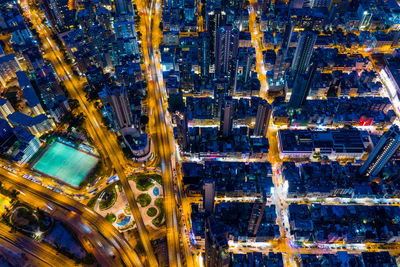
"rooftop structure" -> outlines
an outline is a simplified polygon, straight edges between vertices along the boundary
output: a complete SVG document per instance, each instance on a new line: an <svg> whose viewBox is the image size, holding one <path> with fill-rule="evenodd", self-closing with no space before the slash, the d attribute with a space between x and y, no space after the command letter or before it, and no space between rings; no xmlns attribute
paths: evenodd
<svg viewBox="0 0 400 267"><path fill-rule="evenodd" d="M28 77L24 71L18 71L16 73L19 85L29 106L32 110L33 115L37 116L44 113L44 111L41 105L38 97L35 91L30 82Z"/></svg>
<svg viewBox="0 0 400 267"><path fill-rule="evenodd" d="M184 184L188 186L188 190L193 193L197 192L200 194L204 182L208 179L214 179L216 195L221 195L242 196L246 195L251 196L271 196L272 180L272 169L270 163L261 162L257 162L246 164L242 162L206 161L204 164L196 163L184 163L182 164L184 179Z"/></svg>
<svg viewBox="0 0 400 267"><path fill-rule="evenodd" d="M311 206L305 205L291 204L289 207L289 212L290 232L296 242L300 242L304 241L326 243L338 241L343 241L347 243L378 242L384 243L397 242L400 240L400 228L397 223L397 219L400 214L400 208L396 206L374 206L352 205L341 206L313 204Z"/></svg>
<svg viewBox="0 0 400 267"><path fill-rule="evenodd" d="M278 130L280 157L309 158L314 156L327 157L331 158L331 159L344 157L360 159L367 150L366 150L370 143L369 134L365 131L339 129L337 130L320 131L300 130Z"/></svg>

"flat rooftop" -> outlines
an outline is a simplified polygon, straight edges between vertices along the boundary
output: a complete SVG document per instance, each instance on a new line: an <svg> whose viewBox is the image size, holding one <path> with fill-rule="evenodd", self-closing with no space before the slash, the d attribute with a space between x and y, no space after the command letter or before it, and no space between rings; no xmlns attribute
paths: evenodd
<svg viewBox="0 0 400 267"><path fill-rule="evenodd" d="M77 188L82 181L95 166L99 159L91 155L59 142L56 142L51 145L38 161L34 164L33 169L57 179L58 179Z"/></svg>

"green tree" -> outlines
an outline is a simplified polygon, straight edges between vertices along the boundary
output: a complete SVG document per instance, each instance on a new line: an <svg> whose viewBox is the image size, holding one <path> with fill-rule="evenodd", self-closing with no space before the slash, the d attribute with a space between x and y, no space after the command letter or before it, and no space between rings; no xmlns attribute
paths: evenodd
<svg viewBox="0 0 400 267"><path fill-rule="evenodd" d="M15 189L14 188L11 192L10 196L12 199L16 199L19 194L19 192Z"/></svg>
<svg viewBox="0 0 400 267"><path fill-rule="evenodd" d="M79 103L77 99L69 99L68 101L69 107L70 105L71 110L74 110L79 107Z"/></svg>
<svg viewBox="0 0 400 267"><path fill-rule="evenodd" d="M148 116L144 115L142 115L140 119L140 123L143 125L147 125L149 121L149 120Z"/></svg>
<svg viewBox="0 0 400 267"><path fill-rule="evenodd" d="M183 96L180 92L179 94L170 94L169 98L168 99L169 106L169 110L172 114L173 113L176 111L183 111L185 107L185 105L183 100Z"/></svg>
<svg viewBox="0 0 400 267"><path fill-rule="evenodd" d="M116 220L116 215L112 213L108 213L106 216L106 218L110 223L114 223Z"/></svg>

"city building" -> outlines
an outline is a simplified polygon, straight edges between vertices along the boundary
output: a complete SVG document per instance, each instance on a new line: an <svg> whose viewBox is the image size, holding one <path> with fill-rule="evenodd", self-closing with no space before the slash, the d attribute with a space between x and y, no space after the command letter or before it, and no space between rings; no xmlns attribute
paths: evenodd
<svg viewBox="0 0 400 267"><path fill-rule="evenodd" d="M316 157L333 159L342 158L352 158L361 159L363 155L367 152L367 148L370 146L371 142L368 132L355 130L338 129L336 130L318 131L302 130L278 130L278 146L281 158L307 158Z"/></svg>
<svg viewBox="0 0 400 267"><path fill-rule="evenodd" d="M232 266L240 266L247 267L258 266L267 267L271 266L282 267L284 266L282 253L280 252L276 253L272 252L267 253L257 252L248 252L250 253L242 254L233 254L232 257ZM267 1L262 1L265 2L269 2Z"/></svg>
<svg viewBox="0 0 400 267"><path fill-rule="evenodd" d="M131 127L133 124L132 119L132 115L129 101L128 97L128 93L124 85L119 86L115 85L113 86L104 88L100 95L100 97L106 109L111 109L112 117L114 122L117 129L122 129L126 127Z"/></svg>
<svg viewBox="0 0 400 267"><path fill-rule="evenodd" d="M45 113L40 103L39 99L30 82L28 77L24 71L17 71L16 74L20 88L21 88L24 96L31 110L31 114L30 115L36 116Z"/></svg>
<svg viewBox="0 0 400 267"><path fill-rule="evenodd" d="M397 266L395 261L395 257L391 256L387 251L377 252L363 252L360 254L351 254L351 252L344 251L340 251L333 254L301 254L297 259L297 264L301 266L360 266L382 266L393 267Z"/></svg>
<svg viewBox="0 0 400 267"><path fill-rule="evenodd" d="M261 222L263 218L266 206L266 202L265 200L261 202L255 202L252 209L251 214L248 225L248 235L251 236L257 236L258 230L260 226Z"/></svg>
<svg viewBox="0 0 400 267"><path fill-rule="evenodd" d="M13 159L20 164L24 164L28 162L40 148L41 143L40 142L38 138L29 132L19 127L14 128L14 132L19 142L16 142L17 146L17 147L13 153Z"/></svg>
<svg viewBox="0 0 400 267"><path fill-rule="evenodd" d="M294 83L290 97L289 104L288 102L288 107L293 108L300 108L305 102L310 90L312 81L316 70L316 64L312 63L308 70L307 75L299 73L296 77L294 81Z"/></svg>
<svg viewBox="0 0 400 267"><path fill-rule="evenodd" d="M8 120L7 117L15 111L8 99L7 99L0 97L0 114L2 119Z"/></svg>
<svg viewBox="0 0 400 267"><path fill-rule="evenodd" d="M294 55L291 66L291 76L294 77L298 74L302 74L306 71L308 67L314 50L314 46L317 39L317 34L313 32L309 31L305 31L300 34L299 42Z"/></svg>
<svg viewBox="0 0 400 267"><path fill-rule="evenodd" d="M46 0L42 2L43 11L45 15L51 26L59 32L65 31L66 30L73 26L74 22L75 9L69 9L69 0Z"/></svg>
<svg viewBox="0 0 400 267"><path fill-rule="evenodd" d="M202 32L201 34L200 32L199 49L199 61L201 65L200 71L201 75L206 77L209 75L210 67L210 44L209 37L208 33Z"/></svg>
<svg viewBox="0 0 400 267"><path fill-rule="evenodd" d="M148 135L149 134L143 133L141 134L138 132L133 128L125 128L121 129L121 131L122 136L123 135L125 143L129 148L131 151L133 155L134 160L141 162L145 161L150 158L153 147L151 141L151 140Z"/></svg>
<svg viewBox="0 0 400 267"><path fill-rule="evenodd" d="M256 136L264 136L264 138L267 134L270 119L271 115L272 109L268 102L264 100L259 104L255 123L254 134Z"/></svg>
<svg viewBox="0 0 400 267"><path fill-rule="evenodd" d="M232 133L229 138L220 139L221 133L218 127L189 127L188 132L188 140L189 140L187 149L182 151L183 155L191 157L193 156L205 159L211 159L217 157L217 156L223 158L232 157L244 159L266 159L269 148L269 142L267 138L263 137L258 137L250 135L249 127L245 127L241 126L232 128Z"/></svg>
<svg viewBox="0 0 400 267"><path fill-rule="evenodd" d="M122 57L128 57L134 55L139 54L139 45L137 39L135 27L135 23L132 16L124 16L122 17L117 17L114 23L114 28L116 40L113 43L113 48L115 56L116 62L118 64L122 63L121 60ZM126 2L121 0L120 0L120 2Z"/></svg>
<svg viewBox="0 0 400 267"><path fill-rule="evenodd" d="M226 24L226 18L227 16L225 11L220 8L216 7L212 8L207 8L206 15L207 16L206 23L206 29L210 36L210 62L216 63L215 62L216 55L217 47L216 49L217 43L217 32L220 27Z"/></svg>
<svg viewBox="0 0 400 267"><path fill-rule="evenodd" d="M360 20L359 29L359 30L363 31L368 29L370 25L374 14L368 9L364 9L362 4L358 8L357 13Z"/></svg>
<svg viewBox="0 0 400 267"><path fill-rule="evenodd" d="M114 6L116 14L116 18L117 17L130 14L134 15L133 14L133 8L131 0L115 0L114 2Z"/></svg>
<svg viewBox="0 0 400 267"><path fill-rule="evenodd" d="M220 131L221 131L223 136L226 137L230 135L232 131L233 123L234 103L232 100L233 99L225 99L225 104L224 102L223 108L221 112Z"/></svg>
<svg viewBox="0 0 400 267"><path fill-rule="evenodd" d="M261 245L265 242L275 242L280 236L277 220L276 209L274 205L270 205L265 202L256 203L252 202L227 202L221 201L215 205L215 214L213 218L219 223L224 226L228 240L234 242L238 242L238 241ZM200 211L196 203L191 206L195 212L192 214L191 218L194 223L196 239L200 242L205 238L201 233L204 232L204 223L209 215ZM260 206L264 204L264 207Z"/></svg>
<svg viewBox="0 0 400 267"><path fill-rule="evenodd" d="M291 237L296 242L309 241L324 244L336 242L355 243L372 242L370 243L378 242L387 243L398 242L400 235L400 227L394 218L400 214L400 208L396 206L386 206L376 205L372 206L362 205L323 205L315 203L311 205L293 203L289 205L289 220Z"/></svg>
<svg viewBox="0 0 400 267"><path fill-rule="evenodd" d="M262 199L271 197L273 185L272 180L272 168L270 162L251 162L247 165L245 162L231 161L214 161L206 160L204 164L191 162L184 162L182 165L184 186L187 188L189 195L195 195L200 196L204 191L203 187L206 182L207 181L211 180L215 182L215 197L239 197L244 196Z"/></svg>
<svg viewBox="0 0 400 267"><path fill-rule="evenodd" d="M393 125L380 139L367 159L360 170L360 173L369 176L376 176L397 150L400 145L400 131L398 125Z"/></svg>
<svg viewBox="0 0 400 267"><path fill-rule="evenodd" d="M61 105L67 107L67 99L64 94L61 87L56 75L51 65L46 65L45 67L36 70L36 77L35 82L38 88L38 96L44 106L42 107L46 110L49 110L50 113L59 107L61 102L65 102L61 104ZM69 109L65 108L63 114Z"/></svg>
<svg viewBox="0 0 400 267"><path fill-rule="evenodd" d="M18 71L22 71L22 68L20 64L17 60L15 54L10 54L6 55L2 54L1 56L0 54L0 83L5 87L9 81L16 77L16 72Z"/></svg>
<svg viewBox="0 0 400 267"><path fill-rule="evenodd" d="M204 204L203 205L206 212L211 215L214 213L214 209L215 191L215 181L211 180L206 180L204 181L203 190L203 200Z"/></svg>
<svg viewBox="0 0 400 267"><path fill-rule="evenodd" d="M177 138L178 142L184 150L187 149L188 143L188 123L187 112L183 111L185 112L176 112L174 115L174 119L177 126Z"/></svg>
<svg viewBox="0 0 400 267"><path fill-rule="evenodd" d="M12 129L6 120L2 119L0 119L0 152L3 152L9 148L9 145L6 144L10 142L9 138L13 136L13 131Z"/></svg>
<svg viewBox="0 0 400 267"><path fill-rule="evenodd" d="M27 130L31 133L36 136L40 136L52 130L55 126L54 122L44 114L42 114L32 117L18 111L16 111L11 114L7 116L8 121L14 126L23 128Z"/></svg>
<svg viewBox="0 0 400 267"><path fill-rule="evenodd" d="M281 48L278 52L275 61L273 72L273 78L272 83L270 86L269 93L273 94L281 91L284 87L285 82L283 78L284 72L284 68L285 62L290 44L291 39L293 31L293 25L291 22L286 25L283 37L282 39Z"/></svg>
<svg viewBox="0 0 400 267"><path fill-rule="evenodd" d="M222 26L218 28L216 35L216 40L215 63L215 76L224 75L230 75L231 70L233 61L236 57L238 52L239 42L239 31L236 27L232 26Z"/></svg>
<svg viewBox="0 0 400 267"><path fill-rule="evenodd" d="M275 98L273 104L273 118L274 124L279 125L281 119L285 115L288 121L284 122L292 128L300 126L305 127L325 127L334 128L348 126L360 127L364 126L385 127L391 126L397 117L394 111L391 103L388 98L376 97L342 97L340 98L317 99L307 100L302 107L295 112L291 112L287 102L283 101L283 98Z"/></svg>
<svg viewBox="0 0 400 267"><path fill-rule="evenodd" d="M205 267L216 267L214 266L222 267L228 267L230 263L230 255L228 251L228 238L226 228L224 225L215 220L214 216L210 216L206 219L205 234Z"/></svg>

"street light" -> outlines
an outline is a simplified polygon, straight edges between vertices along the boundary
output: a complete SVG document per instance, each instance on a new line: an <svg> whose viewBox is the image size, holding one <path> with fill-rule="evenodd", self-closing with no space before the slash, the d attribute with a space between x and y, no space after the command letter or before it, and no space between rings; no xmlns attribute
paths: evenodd
<svg viewBox="0 0 400 267"><path fill-rule="evenodd" d="M34 235L36 239L40 239L41 235L42 237L43 231L42 233L39 229L35 231L37 232L34 233Z"/></svg>

